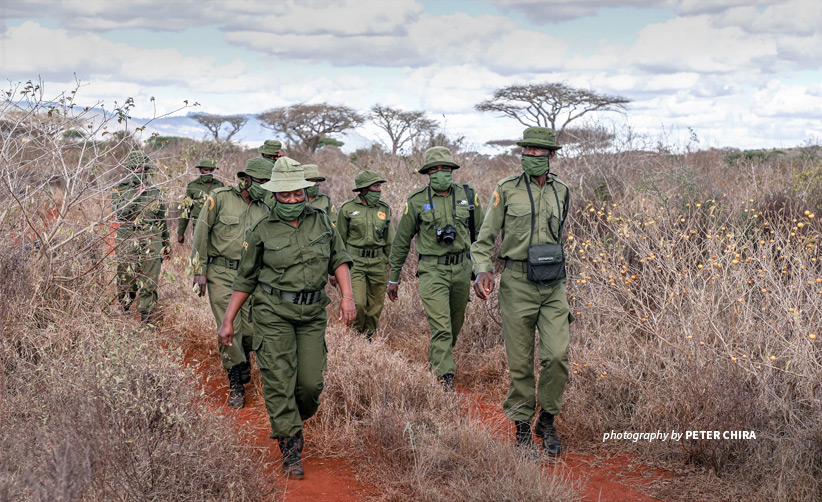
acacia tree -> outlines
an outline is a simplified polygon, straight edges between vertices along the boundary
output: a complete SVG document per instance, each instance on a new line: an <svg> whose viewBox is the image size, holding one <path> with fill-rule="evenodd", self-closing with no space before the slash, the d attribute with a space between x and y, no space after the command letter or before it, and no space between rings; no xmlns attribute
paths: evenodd
<svg viewBox="0 0 822 502"><path fill-rule="evenodd" d="M299 104L271 109L256 116L263 126L285 136L291 144L300 145L308 151L312 153L316 151L320 143L320 139L332 133L339 133L357 127L363 123L364 117L349 107L322 103L320 104Z"/></svg>
<svg viewBox="0 0 822 502"><path fill-rule="evenodd" d="M248 119L242 115L218 115L199 112L190 114L189 117L193 119L205 127L213 135L214 141L220 142L220 133L224 126L227 125L227 133L223 141L230 141L233 136L246 124Z"/></svg>
<svg viewBox="0 0 822 502"><path fill-rule="evenodd" d="M397 151L406 145L409 141L413 144L418 137L423 135L432 136L438 125L436 121L427 118L423 111L405 111L393 108L376 105L371 109L369 117L373 123L386 132L391 142L392 155L396 155Z"/></svg>
<svg viewBox="0 0 822 502"><path fill-rule="evenodd" d="M603 94L570 86L564 83L535 84L513 85L495 90L492 98L475 105L477 111L490 112L498 112L515 119L525 126L551 127L559 134L563 132L569 123L590 112L599 111L625 111L630 100L624 97Z"/></svg>

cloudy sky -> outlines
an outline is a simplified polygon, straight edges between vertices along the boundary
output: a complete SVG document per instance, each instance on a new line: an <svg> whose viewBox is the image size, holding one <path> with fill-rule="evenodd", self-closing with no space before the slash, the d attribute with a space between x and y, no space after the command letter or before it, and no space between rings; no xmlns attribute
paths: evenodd
<svg viewBox="0 0 822 502"><path fill-rule="evenodd" d="M73 89L75 77L86 84L78 98L84 105L133 97L137 105L134 116L151 116L153 95L160 113L176 108L185 99L201 103L199 110L212 113L254 113L299 102L344 104L365 112L375 103L412 110L423 110L442 123L448 135L465 135L471 144L519 137L522 127L512 119L476 112L473 105L489 97L495 88L515 83L559 82L632 99L628 114L607 119L670 142L684 141L693 129L701 147L792 147L822 136L822 0L627 0L288 0L276 1L230 0L97 0L27 1L3 0L0 9L0 75L3 86L40 77L50 92ZM359 133L377 139L378 131L365 126Z"/></svg>

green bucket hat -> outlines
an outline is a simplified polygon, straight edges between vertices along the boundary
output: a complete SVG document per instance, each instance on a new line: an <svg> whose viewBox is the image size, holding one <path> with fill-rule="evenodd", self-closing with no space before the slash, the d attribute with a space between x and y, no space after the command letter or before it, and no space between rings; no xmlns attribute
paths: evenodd
<svg viewBox="0 0 822 502"><path fill-rule="evenodd" d="M216 164L215 160L211 158L203 158L196 167L199 168L213 169L215 170L219 169Z"/></svg>
<svg viewBox="0 0 822 502"><path fill-rule="evenodd" d="M262 154L273 155L277 155L277 151L282 149L282 143L277 140L265 140L263 145L258 148L258 152Z"/></svg>
<svg viewBox="0 0 822 502"><path fill-rule="evenodd" d="M288 192L300 189L304 189L314 185L314 183L305 180L304 175L305 171L300 163L288 157L281 157L275 162L270 174L270 181L262 185L262 188L272 192Z"/></svg>
<svg viewBox="0 0 822 502"><path fill-rule="evenodd" d="M260 179L265 179L267 180L271 178L271 173L274 166L273 162L267 159L260 157L255 157L248 160L244 171L237 172L237 177L248 176Z"/></svg>
<svg viewBox="0 0 822 502"><path fill-rule="evenodd" d="M374 171L369 170L365 170L359 172L355 177L355 188L351 191L358 191L362 189L370 186L377 183L384 183L387 181L381 178L379 174Z"/></svg>
<svg viewBox="0 0 822 502"><path fill-rule="evenodd" d="M453 169L457 169L461 167L453 161L451 153L448 148L441 146L436 146L425 151L425 164L417 171L423 175L429 169L436 166L445 166L450 167Z"/></svg>
<svg viewBox="0 0 822 502"><path fill-rule="evenodd" d="M305 178L306 180L317 181L326 181L325 177L320 176L318 166L314 164L304 164L303 166Z"/></svg>
<svg viewBox="0 0 822 502"><path fill-rule="evenodd" d="M154 169L155 167L148 156L141 150L135 150L130 152L124 165L130 170L140 169L146 167L150 169Z"/></svg>
<svg viewBox="0 0 822 502"><path fill-rule="evenodd" d="M531 147L542 148L552 150L558 150L563 147L556 144L556 134L553 129L541 127L529 127L524 130L523 135L523 140L516 143L518 146L525 147Z"/></svg>

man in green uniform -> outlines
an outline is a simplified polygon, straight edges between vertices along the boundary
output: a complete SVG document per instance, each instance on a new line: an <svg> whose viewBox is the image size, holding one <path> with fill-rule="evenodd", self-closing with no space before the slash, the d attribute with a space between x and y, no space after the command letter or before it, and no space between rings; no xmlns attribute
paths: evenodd
<svg viewBox="0 0 822 502"><path fill-rule="evenodd" d="M215 170L219 169L213 159L209 158L203 158L197 166L200 172L200 177L188 183L185 196L179 207L180 211L180 215L178 223L177 237L178 243L183 243L189 220L193 220L195 224L205 201L212 190L225 186L223 182L215 178L213 174Z"/></svg>
<svg viewBox="0 0 822 502"><path fill-rule="evenodd" d="M350 326L356 315L349 273L350 258L341 239L324 211L306 205L305 189L311 185L305 180L302 165L285 156L276 162L269 182L262 187L275 193L276 203L269 215L257 221L247 233L243 246L245 250L233 285L233 292L219 331L220 344L232 345L234 337L234 320L244 303L253 292L254 349L263 380L263 393L272 429L272 438L276 438L282 453L284 471L290 478L303 479L301 455L304 443L302 422L313 416L319 407L326 361L325 331L327 324L326 307L330 301L323 291L330 274L335 275L342 291L340 319Z"/></svg>
<svg viewBox="0 0 822 502"><path fill-rule="evenodd" d="M517 143L522 148L522 173L502 179L497 185L477 241L472 246L471 255L477 279L473 288L480 298L486 299L494 288L492 256L495 241L501 230L503 235L498 257L506 260L500 283L499 300L510 378L509 393L503 405L506 416L515 422L517 446L528 447L532 446L531 420L535 414L537 403L541 408L536 426L536 434L543 439L543 450L551 455L561 453L561 447L554 424L554 416L559 413L562 397L568 378L569 323L573 320L569 310L565 288L565 272L561 236L568 209L569 193L568 187L549 172L549 162L559 148L554 130L540 127L529 127L524 132L524 140ZM539 383L535 393L534 359L535 341L535 326L539 332L538 356L540 365ZM534 264L549 263L538 267L553 267L550 280L535 279L537 269Z"/></svg>
<svg viewBox="0 0 822 502"><path fill-rule="evenodd" d="M167 211L162 199L161 191L151 183L149 173L154 167L149 158L143 151L135 150L130 153L125 166L132 172L129 177L114 188L112 195L112 207L115 217L119 224L116 235L118 298L126 311L134 301L142 322L149 323L158 299L157 286L160 274L162 259L170 258L170 237L166 221Z"/></svg>
<svg viewBox="0 0 822 502"><path fill-rule="evenodd" d="M222 324L223 317L232 292L232 286L243 250L242 241L247 230L257 221L270 212L263 200L270 193L260 187L269 180L273 164L267 159L256 157L248 160L245 170L238 173L239 183L237 187L225 187L214 190L210 195L195 227L192 254L192 263L194 267L194 284L198 286L200 296L204 295L207 288L210 305L218 327ZM230 389L229 407L240 408L244 406L244 384L250 380L250 368L248 357L252 343L253 330L250 319L250 304L246 304L234 324L234 338L231 346L219 345L223 367L227 370Z"/></svg>
<svg viewBox="0 0 822 502"><path fill-rule="evenodd" d="M373 171L367 170L356 174L354 191L358 195L343 204L340 209L337 227L339 233L354 261L351 277L352 285L357 311L354 327L370 340L376 330L383 306L387 283L386 267L391 250L394 235L390 207L381 200L381 186L386 181Z"/></svg>
<svg viewBox="0 0 822 502"><path fill-rule="evenodd" d="M285 155L282 149L282 143L277 140L265 140L263 145L257 149L259 153L260 153L262 157L274 162L281 157Z"/></svg>
<svg viewBox="0 0 822 502"><path fill-rule="evenodd" d="M418 172L429 176L429 185L410 193L396 233L389 259L390 274L387 292L390 300L395 302L398 297L398 284L400 273L409 252L412 238L417 235L416 248L419 258L417 274L419 278L419 291L431 331L429 351L429 363L446 390L453 390L453 380L456 368L453 356L453 349L464 321L465 309L470 296L471 267L468 255L472 237L477 234L484 217L475 191L471 186L452 183L452 170L461 167L453 161L450 151L444 147L433 147L425 152L425 162Z"/></svg>
<svg viewBox="0 0 822 502"><path fill-rule="evenodd" d="M306 180L314 183L314 185L306 189L306 194L308 198L308 205L322 209L329 215L332 225L336 225L337 219L337 212L328 195L321 193L319 183L326 181L325 177L320 176L318 166L314 164L303 164Z"/></svg>

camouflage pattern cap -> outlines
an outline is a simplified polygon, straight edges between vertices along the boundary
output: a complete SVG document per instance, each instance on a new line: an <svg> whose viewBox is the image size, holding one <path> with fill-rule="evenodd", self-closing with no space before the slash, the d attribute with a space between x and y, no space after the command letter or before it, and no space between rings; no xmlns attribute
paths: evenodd
<svg viewBox="0 0 822 502"><path fill-rule="evenodd" d="M277 140L265 140L263 145L258 148L258 152L262 154L271 155L277 155L278 151L282 149L282 143Z"/></svg>
<svg viewBox="0 0 822 502"><path fill-rule="evenodd" d="M524 130L523 135L523 140L516 143L518 146L525 147L531 147L542 148L552 150L558 150L563 147L556 144L556 134L553 129L541 127L529 127Z"/></svg>
<svg viewBox="0 0 822 502"><path fill-rule="evenodd" d="M305 172L305 179L311 181L321 182L322 181L326 181L325 177L320 176L318 166L314 164L304 164L303 168Z"/></svg>
<svg viewBox="0 0 822 502"><path fill-rule="evenodd" d="M366 188L377 183L384 183L387 181L381 178L379 174L374 171L368 170L363 170L358 173L355 177L355 188L351 191L358 191L364 188Z"/></svg>
<svg viewBox="0 0 822 502"><path fill-rule="evenodd" d="M196 167L199 168L213 169L215 170L219 169L216 164L215 160L211 158L203 158Z"/></svg>
<svg viewBox="0 0 822 502"><path fill-rule="evenodd" d="M457 169L461 167L453 161L451 153L448 148L441 146L436 146L425 151L425 164L417 171L422 174L425 174L428 169L438 166L443 166L450 167L453 169Z"/></svg>
<svg viewBox="0 0 822 502"><path fill-rule="evenodd" d="M270 179L272 168L273 170L274 163L267 159L260 157L255 157L248 160L244 171L237 172L237 177L248 176L259 179L268 180Z"/></svg>
<svg viewBox="0 0 822 502"><path fill-rule="evenodd" d="M305 180L303 166L295 160L288 157L281 157L275 162L270 174L270 181L262 185L263 188L272 192L288 192L307 188L314 185L315 183Z"/></svg>
<svg viewBox="0 0 822 502"><path fill-rule="evenodd" d="M129 170L133 170L145 168L151 169L155 168L150 159L142 150L135 150L130 152L125 163L125 165Z"/></svg>

